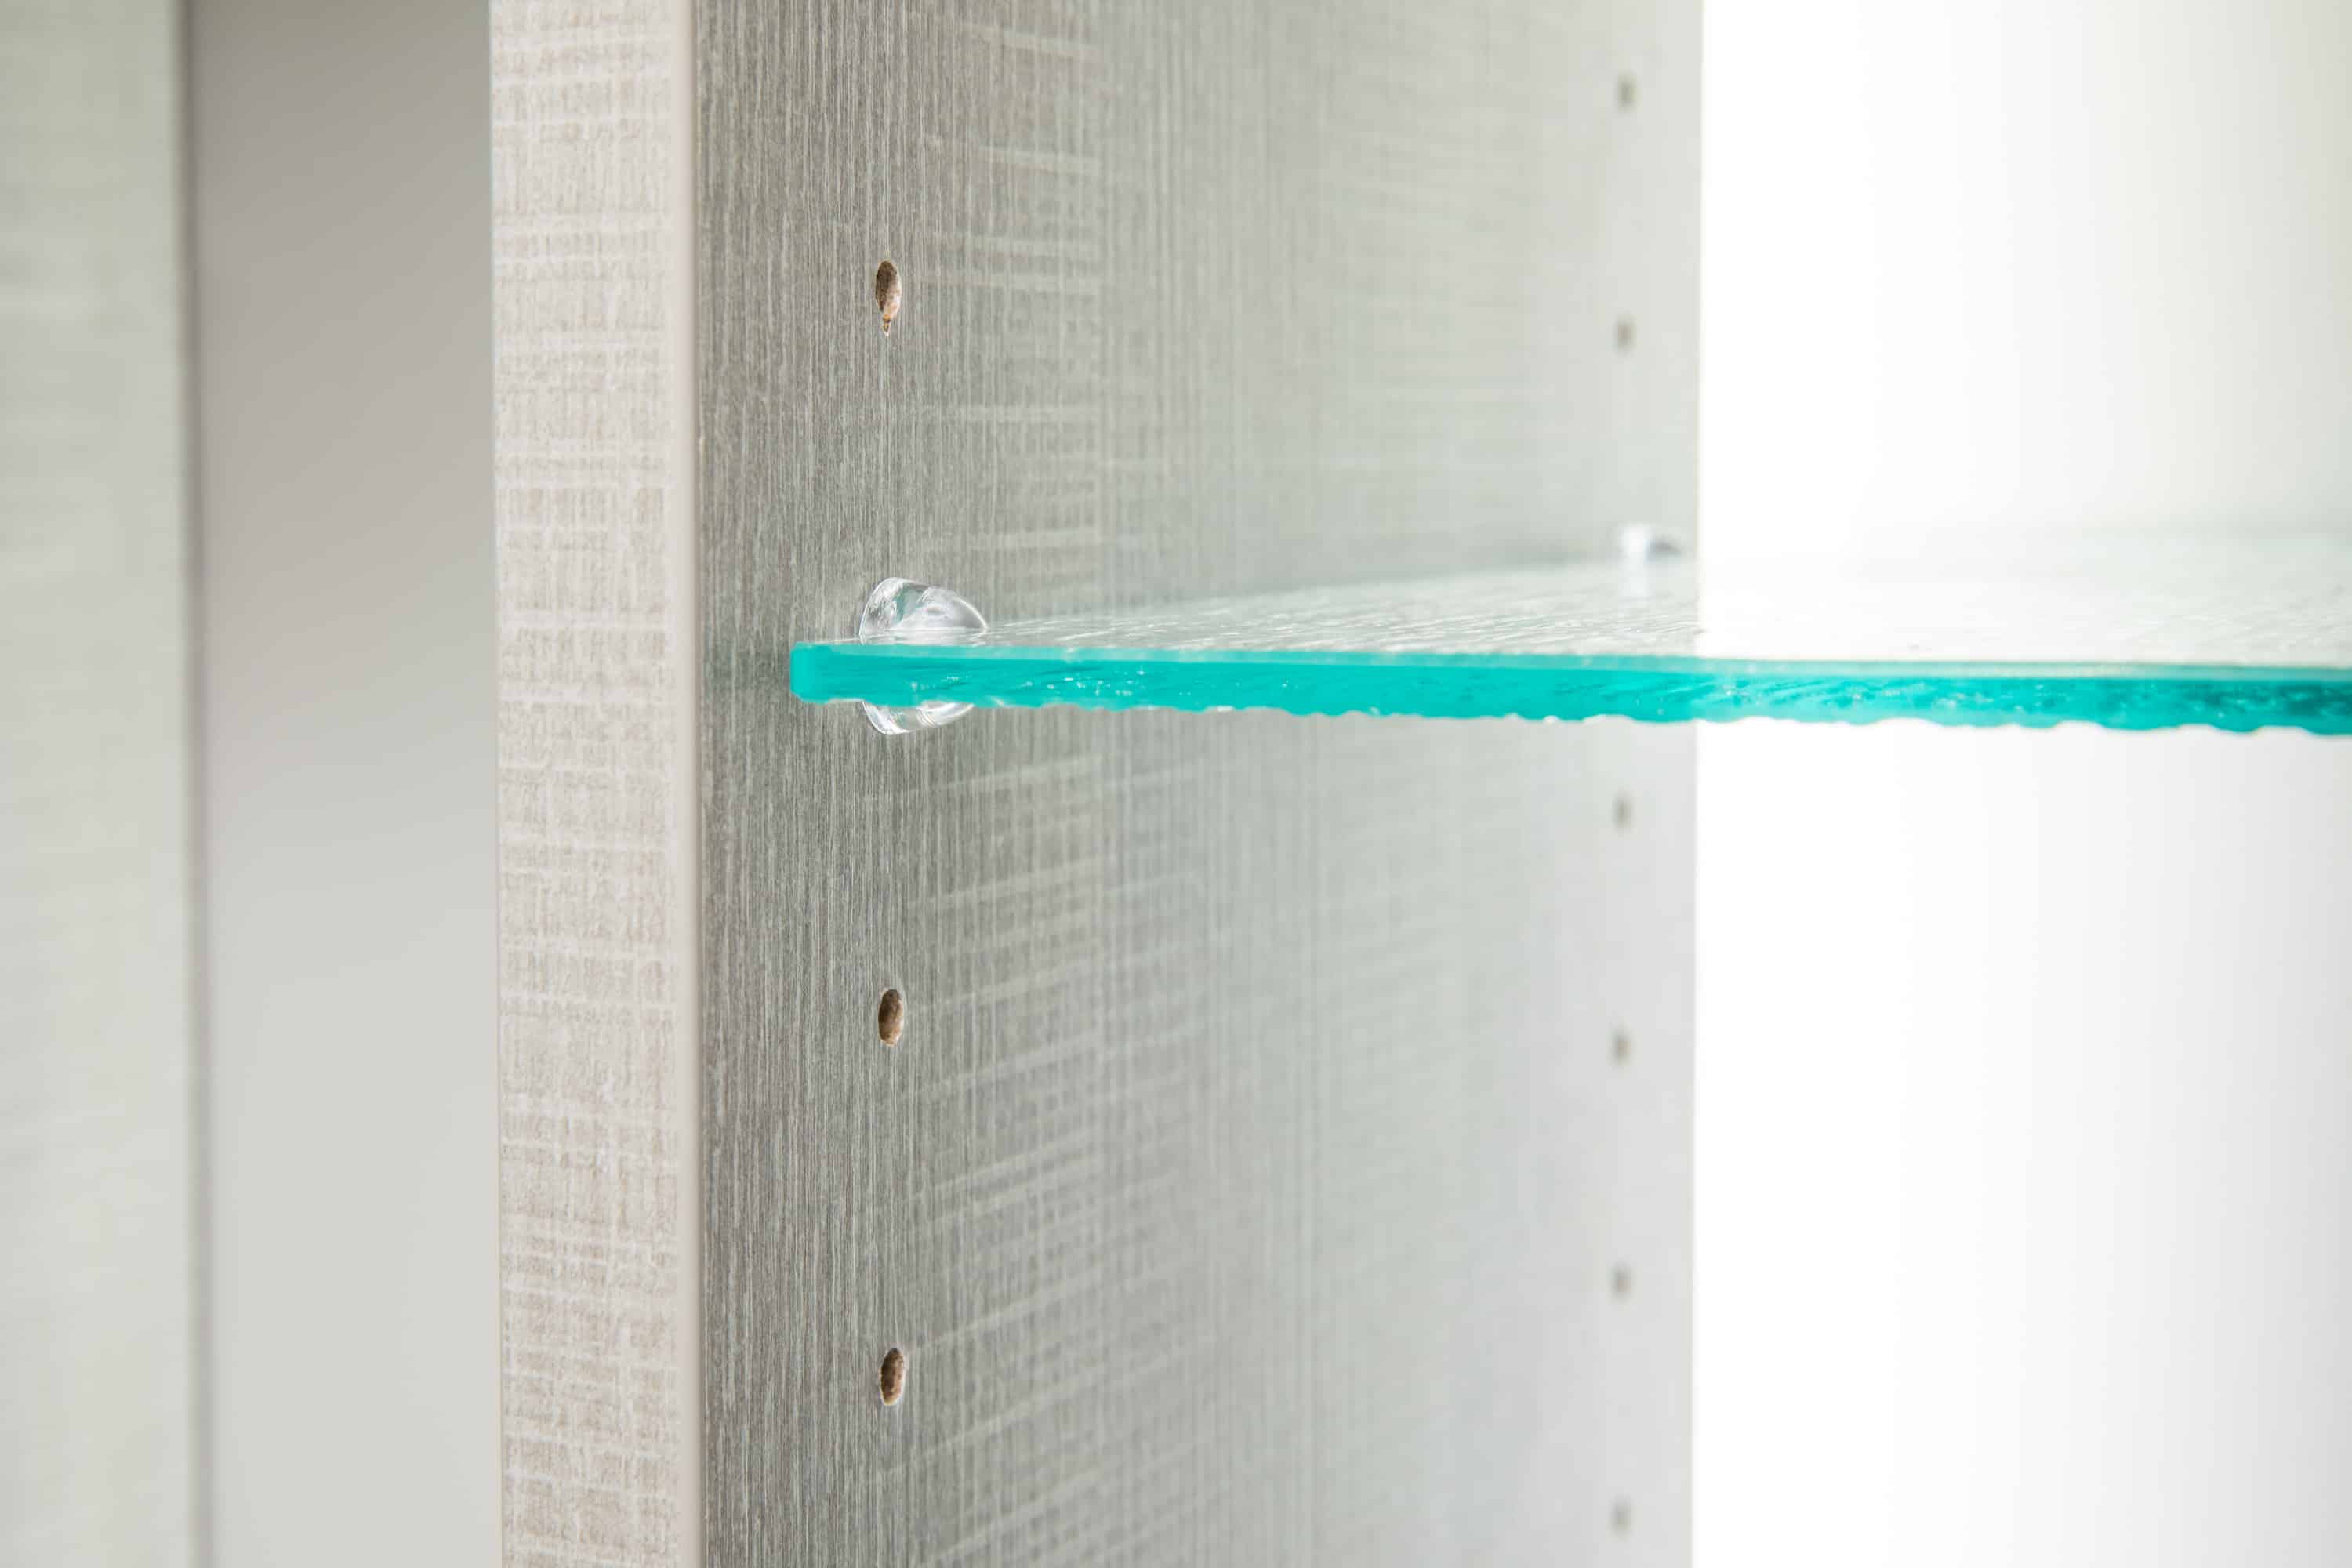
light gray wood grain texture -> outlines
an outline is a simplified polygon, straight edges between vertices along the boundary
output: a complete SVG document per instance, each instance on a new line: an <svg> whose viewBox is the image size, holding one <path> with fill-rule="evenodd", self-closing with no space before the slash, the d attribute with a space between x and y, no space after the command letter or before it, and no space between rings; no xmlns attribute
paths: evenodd
<svg viewBox="0 0 2352 1568"><path fill-rule="evenodd" d="M1529 560L1599 544L1617 523L1692 521L1696 13L1680 5L883 5L837 0L784 8L709 0L700 12L699 312L704 627L705 1514L710 1562L1677 1562L1687 1558L1690 743L1674 731L1221 715L994 713L896 742L784 693L789 642L842 633L866 586L887 574L954 584L995 616L1037 615ZM885 257L900 270L904 307L886 339L871 286ZM892 985L909 1000L902 1044L877 1040L876 1002ZM882 1406L876 1369L890 1346L910 1357L905 1399Z"/></svg>
<svg viewBox="0 0 2352 1568"><path fill-rule="evenodd" d="M492 5L499 636L500 1212L505 1561L514 1564L687 1564L698 1557L694 1184L698 1092L693 1024L693 615L688 257L689 37L683 0L499 0Z"/></svg>
<svg viewBox="0 0 2352 1568"><path fill-rule="evenodd" d="M0 1563L150 1565L196 1561L194 1062L188 607L178 9L161 0L37 0L0 8Z"/></svg>

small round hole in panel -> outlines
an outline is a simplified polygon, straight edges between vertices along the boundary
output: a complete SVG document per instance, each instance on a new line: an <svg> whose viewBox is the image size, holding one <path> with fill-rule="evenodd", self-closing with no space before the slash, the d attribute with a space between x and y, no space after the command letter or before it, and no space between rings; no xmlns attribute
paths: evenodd
<svg viewBox="0 0 2352 1568"><path fill-rule="evenodd" d="M895 1047L903 1037L906 1017L906 1007L903 996L897 988L885 990L878 1004L877 1016L877 1036L883 1046Z"/></svg>
<svg viewBox="0 0 2352 1568"><path fill-rule="evenodd" d="M908 1373L907 1358L903 1350L894 1347L886 1352L880 1365L878 1385L881 1401L886 1406L897 1405L904 1395Z"/></svg>

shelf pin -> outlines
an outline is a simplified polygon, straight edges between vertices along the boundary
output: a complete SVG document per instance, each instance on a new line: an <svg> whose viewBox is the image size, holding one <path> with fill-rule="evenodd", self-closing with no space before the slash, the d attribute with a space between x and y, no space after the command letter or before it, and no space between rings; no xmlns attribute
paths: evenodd
<svg viewBox="0 0 2352 1568"><path fill-rule="evenodd" d="M862 602L856 622L856 638L861 644L955 644L975 641L989 629L982 615L969 600L949 589L891 576L876 584ZM895 735L943 727L971 710L969 703L930 700L908 708L860 703L867 721L879 734Z"/></svg>

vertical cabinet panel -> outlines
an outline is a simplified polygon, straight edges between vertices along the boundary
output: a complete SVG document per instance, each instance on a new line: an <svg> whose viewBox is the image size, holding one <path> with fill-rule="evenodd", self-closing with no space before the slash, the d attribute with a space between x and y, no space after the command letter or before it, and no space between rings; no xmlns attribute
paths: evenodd
<svg viewBox="0 0 2352 1568"><path fill-rule="evenodd" d="M997 615L1500 563L1601 547L1620 523L1690 528L1696 195L1693 17L1612 6L757 6L714 0L699 16L698 252L701 555L704 1519L710 1561L1679 1561L1687 1554L1689 754L1685 736L1628 728L1002 712L898 741L784 692L790 641L842 631L867 586L891 574L952 584ZM871 285L887 258L903 301L886 336ZM876 1015L886 989L906 998L903 1036L884 1045ZM906 1380L886 1405L879 1369L895 1348Z"/></svg>
<svg viewBox="0 0 2352 1568"><path fill-rule="evenodd" d="M690 6L682 0L493 0L491 11L499 667L499 1279L502 1536L507 1563L667 1568L701 1562L698 1541L698 1073L694 1033L695 700L690 274Z"/></svg>

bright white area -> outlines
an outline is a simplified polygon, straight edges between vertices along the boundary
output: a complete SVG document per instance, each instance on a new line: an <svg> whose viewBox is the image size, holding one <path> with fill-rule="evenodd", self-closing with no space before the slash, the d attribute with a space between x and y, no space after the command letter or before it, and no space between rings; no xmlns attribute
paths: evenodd
<svg viewBox="0 0 2352 1568"><path fill-rule="evenodd" d="M2352 742L2295 736L1810 728L1748 722L1700 736L1695 1520L1701 1564L2337 1563L2352 1530ZM1709 559L1893 544L1938 532L2163 525L2216 531L2352 523L2352 8L2300 0L1924 0L1715 1L1706 8L1702 535Z"/></svg>
<svg viewBox="0 0 2352 1568"><path fill-rule="evenodd" d="M1866 535L1895 540L1931 528L2342 526L2352 512L2352 6L2328 0L1714 0L1704 10L1701 531L1708 554L1771 553Z"/></svg>
<svg viewBox="0 0 2352 1568"><path fill-rule="evenodd" d="M2293 736L1937 731L1914 722L1849 731L1751 722L1702 741L1696 1169L1696 1533L1702 1564L2338 1563L2352 1532L2352 745Z"/></svg>

